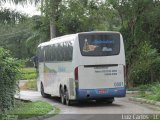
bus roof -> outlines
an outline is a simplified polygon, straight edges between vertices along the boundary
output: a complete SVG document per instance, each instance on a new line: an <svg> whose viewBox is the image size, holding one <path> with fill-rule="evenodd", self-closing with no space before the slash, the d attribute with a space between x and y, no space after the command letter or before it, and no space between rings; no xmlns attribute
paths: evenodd
<svg viewBox="0 0 160 120"><path fill-rule="evenodd" d="M49 41L39 44L38 47L42 47L53 44L67 41L72 40L76 37L76 34L69 34L71 35L66 35L54 38ZM63 39L64 37L65 39L66 40Z"/></svg>
<svg viewBox="0 0 160 120"><path fill-rule="evenodd" d="M89 32L78 32L80 33L66 35L54 38L49 41L39 44L38 47L42 47L53 44L67 41L74 40L77 35L79 34L83 34L96 33L118 33L120 32L112 31L91 31ZM65 39L66 40L63 39L64 37Z"/></svg>

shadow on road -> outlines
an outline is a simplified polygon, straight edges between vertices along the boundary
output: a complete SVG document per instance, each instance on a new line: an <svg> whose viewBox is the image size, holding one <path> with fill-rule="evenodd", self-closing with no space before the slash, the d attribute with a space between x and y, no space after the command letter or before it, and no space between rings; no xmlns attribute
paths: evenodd
<svg viewBox="0 0 160 120"><path fill-rule="evenodd" d="M75 106L78 107L108 107L106 106L111 107L109 106L116 107L121 107L121 105L115 104L116 103L110 104L105 102L101 103L97 103L96 101L89 101L85 102L79 103Z"/></svg>
<svg viewBox="0 0 160 120"><path fill-rule="evenodd" d="M113 104L110 104L106 102L97 102L94 100L91 100L87 101L79 101L75 102L70 106L75 107L81 107L79 108L84 107L108 107L106 106L111 107L119 107L123 106L115 103L114 104L115 101L113 103ZM62 105L61 101L60 103L60 98L56 97L51 97L47 98L47 99L54 103L61 104Z"/></svg>

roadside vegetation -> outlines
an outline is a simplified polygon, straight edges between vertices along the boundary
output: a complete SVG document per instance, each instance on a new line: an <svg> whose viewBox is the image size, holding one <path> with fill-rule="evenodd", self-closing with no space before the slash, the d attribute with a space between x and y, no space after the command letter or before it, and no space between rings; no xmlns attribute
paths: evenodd
<svg viewBox="0 0 160 120"><path fill-rule="evenodd" d="M149 120L160 120L160 115L155 116L153 118L153 116L148 119Z"/></svg>
<svg viewBox="0 0 160 120"><path fill-rule="evenodd" d="M28 90L26 89L31 90L37 90L37 82L36 78L37 76L36 69L33 67L24 67L26 68L22 68L21 71L21 75L20 80L27 80L24 85L20 86L20 90Z"/></svg>
<svg viewBox="0 0 160 120"><path fill-rule="evenodd" d="M30 79L32 80L28 80L23 86L20 86L20 90L32 90L37 91L37 80L35 79Z"/></svg>
<svg viewBox="0 0 160 120"><path fill-rule="evenodd" d="M157 83L145 85L141 85L135 88L133 89L140 92L138 94L136 97L147 99L149 100L160 101L160 83L159 82Z"/></svg>
<svg viewBox="0 0 160 120"><path fill-rule="evenodd" d="M14 107L14 103L15 99L14 98L14 94L16 93L18 84L17 83L18 80L20 76L20 71L19 71L21 66L19 61L15 58L12 57L8 50L4 49L0 47L0 113L4 113L9 110L13 107Z"/></svg>
<svg viewBox="0 0 160 120"><path fill-rule="evenodd" d="M27 80L36 79L36 75L37 77L36 73L36 69L32 67L28 67L26 68L22 68L21 73L22 74L20 79L23 80Z"/></svg>
<svg viewBox="0 0 160 120"><path fill-rule="evenodd" d="M6 113L9 115L14 115L15 117L18 116L18 119L23 119L35 117L39 116L43 116L52 111L53 111L50 116L52 116L58 114L60 110L57 108L53 106L46 102L40 101L30 102L26 102L18 100L16 100L15 105L15 107Z"/></svg>

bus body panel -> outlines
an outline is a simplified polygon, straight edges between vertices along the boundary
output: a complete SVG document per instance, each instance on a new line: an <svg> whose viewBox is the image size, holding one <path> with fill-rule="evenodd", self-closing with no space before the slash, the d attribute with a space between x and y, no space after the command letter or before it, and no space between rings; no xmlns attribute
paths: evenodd
<svg viewBox="0 0 160 120"><path fill-rule="evenodd" d="M77 98L80 99L97 99L101 98L118 97L124 97L126 93L124 79L124 72L123 65L117 65L119 66L94 67L90 67L86 68L83 66L78 67L79 73L79 86L77 90L76 89L77 94Z"/></svg>
<svg viewBox="0 0 160 120"><path fill-rule="evenodd" d="M69 79L73 79L73 69L72 62L48 62L50 63L45 63L44 72L45 76L44 78L44 82L43 82L45 87L49 89L46 90L46 93L48 93L54 96L59 96L59 87L57 87L61 85L65 85L69 84L67 83Z"/></svg>
<svg viewBox="0 0 160 120"><path fill-rule="evenodd" d="M125 97L126 93L126 89L123 87L121 88L111 88L95 89L76 89L77 97L78 100L84 100L93 99L91 100L104 99L118 97Z"/></svg>
<svg viewBox="0 0 160 120"><path fill-rule="evenodd" d="M109 88L124 87L124 78L123 65L114 66L110 66L104 65L103 67L101 66L90 67L88 66L82 66L78 67L79 73L79 89L95 89L99 88L101 89L105 88Z"/></svg>

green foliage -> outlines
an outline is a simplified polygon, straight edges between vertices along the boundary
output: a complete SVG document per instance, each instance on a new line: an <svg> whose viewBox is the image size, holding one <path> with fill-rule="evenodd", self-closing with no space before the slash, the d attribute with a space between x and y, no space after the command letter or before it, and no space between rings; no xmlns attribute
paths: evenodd
<svg viewBox="0 0 160 120"><path fill-rule="evenodd" d="M118 13L114 10L109 8L110 4L109 6L108 2L92 0L66 0L68 1L62 0L44 0L43 4L42 5L42 12L44 15L45 19L42 20L48 21L49 24L54 23L56 30L56 36L59 36L67 34L71 34L79 32L85 31L102 30L100 31L107 30L115 30L119 29L120 26L116 23L119 22L118 17L114 17L113 14L113 13L117 14Z"/></svg>
<svg viewBox="0 0 160 120"><path fill-rule="evenodd" d="M30 27L29 25L30 28L29 28L32 33L26 40L26 45L27 49L30 54L30 57L34 56L36 54L36 50L38 45L39 44L43 42L48 41L50 39L49 28L49 21L47 21L45 17L41 16L36 16L38 15L34 16L29 19L30 23Z"/></svg>
<svg viewBox="0 0 160 120"><path fill-rule="evenodd" d="M21 59L28 59L35 55L36 53L36 49L39 43L49 40L49 29L48 24L42 21L43 17L38 16L34 16L30 18L26 18L22 23L22 21L18 23L14 24L4 24L0 22L0 46L10 50L14 57Z"/></svg>
<svg viewBox="0 0 160 120"><path fill-rule="evenodd" d="M100 30L102 31L107 29L107 21L109 17L110 14L112 14L111 10L109 14L108 10L109 11L108 5L103 2L98 2L93 0L91 1L86 0L85 2L82 0L68 0L66 4L65 3L60 6L61 10L59 13L59 15L57 21L57 27L60 35L77 33L78 32L87 31ZM109 25L111 25L110 23Z"/></svg>
<svg viewBox="0 0 160 120"><path fill-rule="evenodd" d="M158 13L160 10L160 3L159 1L149 0L125 0L121 1L113 0L108 0L108 1L118 13L120 21L121 26L122 26L120 31L124 37L127 63L128 73L128 83L129 87L132 87L141 84L145 84L154 82L160 80L158 74L160 74L159 69L160 56L158 52L160 51L159 45L160 45L158 41L159 41L160 36L159 35L160 26L159 22L157 22L160 17Z"/></svg>
<svg viewBox="0 0 160 120"><path fill-rule="evenodd" d="M22 14L19 13L19 12L12 10L14 11L7 9L1 9L0 12L0 16L1 20L0 18L0 23L7 24L16 24L21 21L21 22L25 20L26 18L26 16Z"/></svg>
<svg viewBox="0 0 160 120"><path fill-rule="evenodd" d="M136 59L132 62L135 63L131 65L130 70L128 74L129 75L129 79L133 81L134 83L134 85L145 84L153 82L154 82L156 81L152 78L152 74L151 72L157 73L153 75L155 76L153 77L157 77L158 79L159 75L158 77L159 70L154 69L152 68L155 67L158 69L160 68L154 65L159 63L159 61L158 61L160 57L156 50L152 48L150 43L148 42L144 42L138 46L138 49L136 49L137 55Z"/></svg>
<svg viewBox="0 0 160 120"><path fill-rule="evenodd" d="M159 83L155 82L157 83L145 85L141 85L137 88L140 92L138 97L146 98L147 99L156 101L160 101L160 83L158 82Z"/></svg>
<svg viewBox="0 0 160 120"><path fill-rule="evenodd" d="M22 80L35 79L36 77L36 73L22 73L20 80L21 79Z"/></svg>
<svg viewBox="0 0 160 120"><path fill-rule="evenodd" d="M3 112L4 112L14 106L14 95L16 91L17 85L17 79L19 78L20 72L19 70L20 66L20 65L17 59L11 57L11 54L10 56L9 51L2 48L0 48L0 97L1 95L0 100L0 111Z"/></svg>
<svg viewBox="0 0 160 120"><path fill-rule="evenodd" d="M5 24L7 25L0 23L0 46L5 48L6 49L10 50L14 57L21 59L25 59L29 56L31 56L29 52L26 44L26 40L31 34L30 29L29 31L28 23L26 22L22 22L24 23L12 24Z"/></svg>
<svg viewBox="0 0 160 120"><path fill-rule="evenodd" d="M151 90L154 96L156 96L155 99L156 101L160 101L160 84L155 84L155 85L151 87Z"/></svg>
<svg viewBox="0 0 160 120"><path fill-rule="evenodd" d="M159 120L160 120L160 116L158 115L151 115L149 119L147 120L156 120L154 119Z"/></svg>
<svg viewBox="0 0 160 120"><path fill-rule="evenodd" d="M29 74L36 73L36 69L35 68L31 68L27 67L29 68L22 68L22 73L27 74Z"/></svg>

